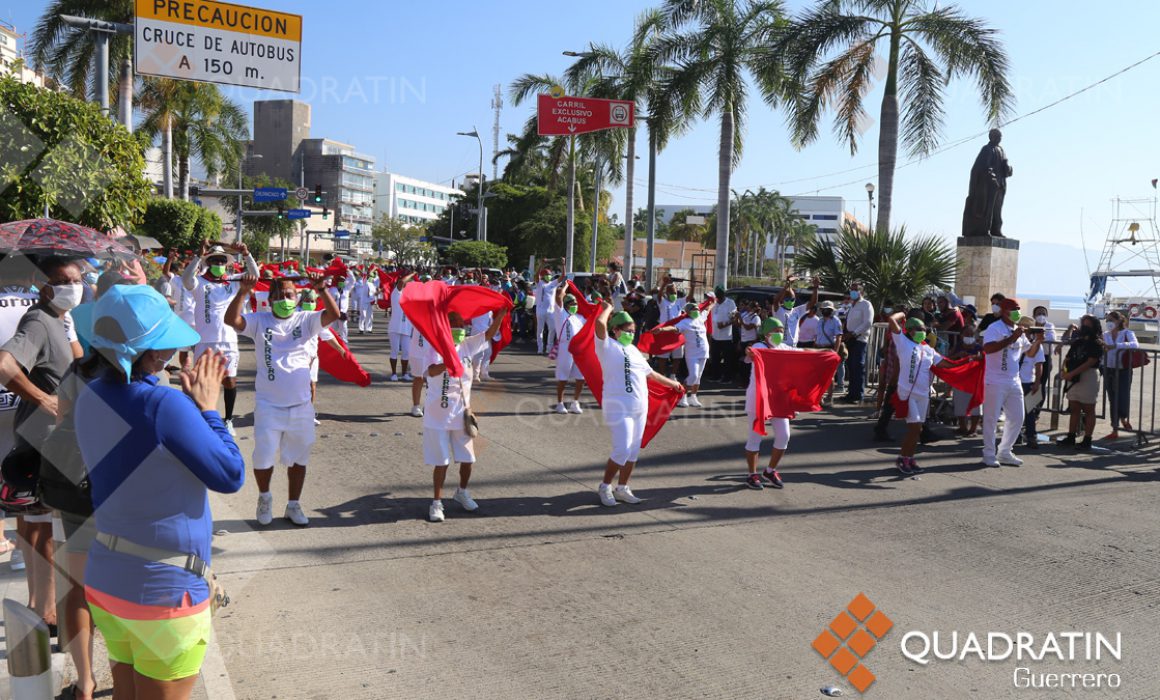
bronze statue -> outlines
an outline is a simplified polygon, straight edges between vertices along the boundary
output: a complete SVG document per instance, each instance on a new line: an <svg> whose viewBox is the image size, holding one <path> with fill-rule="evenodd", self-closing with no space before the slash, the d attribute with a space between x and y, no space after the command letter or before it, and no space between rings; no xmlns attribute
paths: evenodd
<svg viewBox="0 0 1160 700"><path fill-rule="evenodd" d="M968 195L964 211L962 236L966 237L979 236L1004 237L1002 233L1002 211L1007 185L1006 180L1013 175L1013 171L1000 144L1002 135L999 129L992 129L989 134L989 143L982 148L972 167Z"/></svg>

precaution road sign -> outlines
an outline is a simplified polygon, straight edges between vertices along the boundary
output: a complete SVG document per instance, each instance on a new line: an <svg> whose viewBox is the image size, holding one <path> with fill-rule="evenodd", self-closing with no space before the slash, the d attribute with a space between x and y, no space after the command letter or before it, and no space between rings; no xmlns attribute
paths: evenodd
<svg viewBox="0 0 1160 700"><path fill-rule="evenodd" d="M538 133L543 136L573 135L615 128L625 128L634 126L634 103L630 101L623 101L551 95L539 95L538 100Z"/></svg>
<svg viewBox="0 0 1160 700"><path fill-rule="evenodd" d="M292 92L299 92L301 60L302 16L208 0L135 0L135 39L134 44L136 73L143 75L226 84Z"/></svg>

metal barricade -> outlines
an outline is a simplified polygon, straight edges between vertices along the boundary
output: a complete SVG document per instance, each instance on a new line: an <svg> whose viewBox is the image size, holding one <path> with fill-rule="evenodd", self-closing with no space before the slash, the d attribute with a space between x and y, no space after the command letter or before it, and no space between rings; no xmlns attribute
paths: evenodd
<svg viewBox="0 0 1160 700"><path fill-rule="evenodd" d="M50 700L54 697L49 630L40 616L24 605L11 599L5 599L3 605L8 667L11 696L14 700Z"/></svg>

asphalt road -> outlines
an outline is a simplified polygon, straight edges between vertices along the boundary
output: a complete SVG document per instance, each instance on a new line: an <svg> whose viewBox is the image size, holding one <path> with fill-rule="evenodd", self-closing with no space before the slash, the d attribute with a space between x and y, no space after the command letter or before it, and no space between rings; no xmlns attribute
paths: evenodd
<svg viewBox="0 0 1160 700"><path fill-rule="evenodd" d="M409 418L409 385L386 383L386 334L380 318L379 334L352 338L352 347L377 380L367 390L323 381L317 402L322 425L302 502L313 522L304 530L280 520L256 532L253 483L236 496L215 497L215 565L234 601L220 616L198 696L215 700L275 698L817 698L828 684L859 695L810 645L856 594L864 592L895 625L864 661L878 679L866 696L902 700L925 698L1160 698L1157 534L1160 530L1156 452L1032 453L1022 468L983 469L978 440L936 442L919 452L927 474L912 480L892 472L895 447L872 444L866 412L854 409L798 417L783 470L784 491L743 489L745 423L741 390L705 391L705 409L680 411L644 454L632 483L643 504L602 509L594 492L608 451L608 435L589 396L584 416L550 415L549 362L519 347L506 351L472 401L483 425L472 491L482 508L467 515L448 499L446 523L427 523L431 471L421 463L421 419ZM1032 632L1039 646L1046 634L1074 631L1122 635L1122 660L1075 661L934 661L924 666L902 656L901 641L913 629L950 635ZM1120 689L1035 691L1015 688L1014 673L1022 665L1034 673L1118 673ZM242 451L251 451L248 378L239 400ZM274 487L276 516L285 502L285 476L277 473ZM243 379L252 374L252 351L243 354Z"/></svg>

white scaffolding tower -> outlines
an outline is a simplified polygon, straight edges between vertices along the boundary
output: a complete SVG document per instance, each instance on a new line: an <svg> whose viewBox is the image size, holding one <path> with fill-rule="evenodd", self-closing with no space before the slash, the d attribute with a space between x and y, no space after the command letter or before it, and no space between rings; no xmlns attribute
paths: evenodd
<svg viewBox="0 0 1160 700"><path fill-rule="evenodd" d="M1104 304L1110 301L1107 286L1109 280L1116 280L1119 285L1126 288L1124 296L1160 300L1160 230L1157 225L1157 198L1144 199L1114 199L1114 216L1110 224L1098 266L1091 274L1091 285L1088 298L1089 304Z"/></svg>

